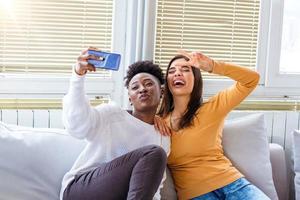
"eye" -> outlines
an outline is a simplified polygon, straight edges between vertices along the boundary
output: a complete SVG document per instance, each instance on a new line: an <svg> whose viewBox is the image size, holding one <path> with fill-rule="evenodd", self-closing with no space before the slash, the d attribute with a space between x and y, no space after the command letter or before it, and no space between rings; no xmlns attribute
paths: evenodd
<svg viewBox="0 0 300 200"><path fill-rule="evenodd" d="M137 90L138 88L138 86L136 85L132 86L131 85L131 90Z"/></svg>
<svg viewBox="0 0 300 200"><path fill-rule="evenodd" d="M184 72L190 72L190 68L188 67L182 67L181 71L182 70Z"/></svg>
<svg viewBox="0 0 300 200"><path fill-rule="evenodd" d="M150 87L154 84L151 82L147 82L145 85L145 86Z"/></svg>
<svg viewBox="0 0 300 200"><path fill-rule="evenodd" d="M170 68L172 69L169 69L168 74L174 74L176 70L174 68Z"/></svg>

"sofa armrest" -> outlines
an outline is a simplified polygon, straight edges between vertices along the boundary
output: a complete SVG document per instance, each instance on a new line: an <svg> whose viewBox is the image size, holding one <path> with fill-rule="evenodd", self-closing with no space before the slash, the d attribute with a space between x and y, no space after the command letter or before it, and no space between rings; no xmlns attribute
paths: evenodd
<svg viewBox="0 0 300 200"><path fill-rule="evenodd" d="M272 172L274 183L278 196L279 200L284 200L288 199L289 189L289 184L287 176L287 170L285 156L285 152L282 146L279 145L274 143L270 143L270 159L272 167Z"/></svg>

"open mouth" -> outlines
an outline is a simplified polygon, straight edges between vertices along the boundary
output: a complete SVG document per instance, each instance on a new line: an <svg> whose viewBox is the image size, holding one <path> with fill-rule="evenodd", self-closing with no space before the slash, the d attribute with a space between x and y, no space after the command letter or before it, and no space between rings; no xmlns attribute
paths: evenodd
<svg viewBox="0 0 300 200"><path fill-rule="evenodd" d="M181 87L185 85L185 81L178 79L173 81L173 85L176 87Z"/></svg>

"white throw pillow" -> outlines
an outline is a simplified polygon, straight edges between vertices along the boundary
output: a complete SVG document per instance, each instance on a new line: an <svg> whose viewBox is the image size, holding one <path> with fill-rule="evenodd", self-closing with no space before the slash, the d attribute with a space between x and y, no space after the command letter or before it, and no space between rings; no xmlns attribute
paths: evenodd
<svg viewBox="0 0 300 200"><path fill-rule="evenodd" d="M296 199L300 199L300 132L299 130L295 130L293 133L293 150L294 166L295 176L294 180L295 186L295 191Z"/></svg>
<svg viewBox="0 0 300 200"><path fill-rule="evenodd" d="M231 120L226 120L223 133L223 146L225 154L232 162L235 167L252 183L259 188L268 196L273 200L277 200L278 199L273 180L272 175L272 168L270 160L270 154L268 141L264 122L264 118L263 114L255 114Z"/></svg>
<svg viewBox="0 0 300 200"><path fill-rule="evenodd" d="M0 122L0 193L1 199L14 200L59 200L59 193L63 176L72 166L75 160L85 145L85 142L73 138L64 133L64 130L58 129L37 129L10 125Z"/></svg>

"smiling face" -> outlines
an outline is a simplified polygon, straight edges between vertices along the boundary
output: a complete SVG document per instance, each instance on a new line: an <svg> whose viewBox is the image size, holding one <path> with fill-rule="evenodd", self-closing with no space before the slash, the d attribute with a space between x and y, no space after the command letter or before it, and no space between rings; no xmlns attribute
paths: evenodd
<svg viewBox="0 0 300 200"><path fill-rule="evenodd" d="M183 58L175 60L174 60L168 70L167 75L167 81L168 87L173 96L188 96L192 93L194 85L194 75L191 66L183 66L182 63L186 60Z"/></svg>
<svg viewBox="0 0 300 200"><path fill-rule="evenodd" d="M137 73L130 81L128 87L128 91L130 102L131 102L133 106L135 111L142 112L152 111L156 111L157 108L159 104L161 95L161 86L159 80L154 76L148 73Z"/></svg>

